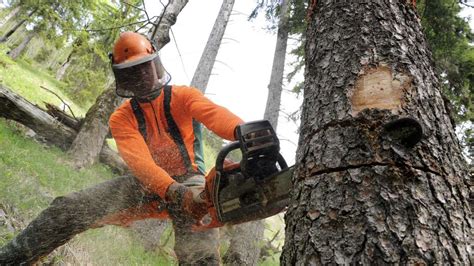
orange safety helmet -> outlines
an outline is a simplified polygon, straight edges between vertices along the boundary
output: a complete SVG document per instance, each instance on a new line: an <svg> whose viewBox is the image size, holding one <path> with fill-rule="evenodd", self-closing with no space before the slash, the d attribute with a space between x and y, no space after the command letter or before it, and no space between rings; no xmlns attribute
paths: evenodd
<svg viewBox="0 0 474 266"><path fill-rule="evenodd" d="M165 85L170 82L170 76L165 70L161 62L156 49L151 41L141 34L129 31L121 33L113 48L113 52L110 56L112 67L116 81L116 92L119 96L126 97L134 97L145 98L156 93Z"/></svg>

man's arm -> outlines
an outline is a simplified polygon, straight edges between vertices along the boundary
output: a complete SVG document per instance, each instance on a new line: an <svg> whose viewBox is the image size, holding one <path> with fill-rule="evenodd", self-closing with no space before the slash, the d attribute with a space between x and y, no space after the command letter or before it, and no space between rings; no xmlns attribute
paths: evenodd
<svg viewBox="0 0 474 266"><path fill-rule="evenodd" d="M237 126L245 122L226 108L225 108L214 103L206 97L196 88L186 88L186 94L184 98L184 105L188 113L202 123L209 129L222 138L229 140L235 140L234 131Z"/></svg>
<svg viewBox="0 0 474 266"><path fill-rule="evenodd" d="M163 199L165 199L165 195L168 188L174 181L169 174L155 163L147 146L142 136L127 115L118 111L113 114L110 119L109 122L112 134L115 140L120 154L127 164L133 173L147 189L159 195Z"/></svg>

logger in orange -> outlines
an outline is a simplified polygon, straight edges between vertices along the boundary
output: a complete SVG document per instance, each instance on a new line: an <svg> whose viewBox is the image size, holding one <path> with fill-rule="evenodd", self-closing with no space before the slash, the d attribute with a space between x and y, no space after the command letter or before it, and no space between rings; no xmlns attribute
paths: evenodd
<svg viewBox="0 0 474 266"><path fill-rule="evenodd" d="M121 156L125 161L134 175L120 177L84 190L57 198L23 231L12 241L0 249L0 264L32 263L65 243L75 235L90 228L111 224L126 226L139 219L172 217L175 232L175 252L181 264L219 265L217 229L195 231L190 228L207 213L208 203L204 191L205 184L200 122L223 139L234 140L234 129L244 121L223 107L215 104L205 97L198 89L185 86L169 86L170 77L164 68L153 44L144 36L131 32L123 32L116 42L111 57L112 68L115 76L117 94L131 99L124 102L110 117L110 128Z"/></svg>

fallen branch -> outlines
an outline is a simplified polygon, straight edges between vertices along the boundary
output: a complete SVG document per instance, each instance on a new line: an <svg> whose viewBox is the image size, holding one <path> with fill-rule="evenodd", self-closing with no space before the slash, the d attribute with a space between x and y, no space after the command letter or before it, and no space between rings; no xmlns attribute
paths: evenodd
<svg viewBox="0 0 474 266"><path fill-rule="evenodd" d="M81 126L82 119L80 120L70 116L66 113L64 112L54 105L45 102L45 105L47 109L47 113L54 117L62 123L72 128L76 131L79 131Z"/></svg>
<svg viewBox="0 0 474 266"><path fill-rule="evenodd" d="M68 104L57 94L51 90L43 86L39 86L43 89L51 93L57 97L64 105L65 106L68 108L72 116L75 120L78 120L74 114L69 104Z"/></svg>
<svg viewBox="0 0 474 266"><path fill-rule="evenodd" d="M45 111L21 97L4 86L0 84L0 117L16 121L26 126L34 131L39 135L44 138L47 143L58 147L64 150L67 150L77 135L77 132L72 128L63 124ZM99 160L104 163L110 166L116 173L123 174L128 172L128 169L123 161L117 153L109 148L107 145L103 145Z"/></svg>

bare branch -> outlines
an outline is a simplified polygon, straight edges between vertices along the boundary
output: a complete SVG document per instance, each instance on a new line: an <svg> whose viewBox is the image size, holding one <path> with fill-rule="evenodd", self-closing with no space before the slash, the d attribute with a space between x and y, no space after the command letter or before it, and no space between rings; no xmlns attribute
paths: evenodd
<svg viewBox="0 0 474 266"><path fill-rule="evenodd" d="M171 27L170 29L171 35L172 37L180 59L182 67L188 82L189 84L189 77L185 67L184 61L177 42L173 31Z"/></svg>
<svg viewBox="0 0 474 266"><path fill-rule="evenodd" d="M57 97L66 107L68 107L69 110L74 119L78 120L74 114L69 104L68 104L57 94L51 90L41 85L40 84L40 88L41 88L51 93Z"/></svg>

